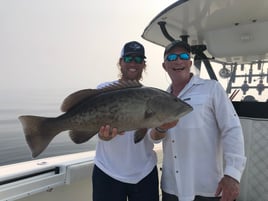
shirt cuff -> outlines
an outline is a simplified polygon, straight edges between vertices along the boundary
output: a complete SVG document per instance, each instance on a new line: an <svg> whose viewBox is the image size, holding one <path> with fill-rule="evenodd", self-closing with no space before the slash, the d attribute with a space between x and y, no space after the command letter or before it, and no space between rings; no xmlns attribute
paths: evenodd
<svg viewBox="0 0 268 201"><path fill-rule="evenodd" d="M239 170L231 166L226 166L224 173L224 175L227 175L233 178L239 182L240 183L241 178L242 174Z"/></svg>

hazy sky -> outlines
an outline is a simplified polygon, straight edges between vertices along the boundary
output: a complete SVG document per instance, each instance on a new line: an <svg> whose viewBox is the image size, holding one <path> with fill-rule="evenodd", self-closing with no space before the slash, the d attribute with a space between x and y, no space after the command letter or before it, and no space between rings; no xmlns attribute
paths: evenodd
<svg viewBox="0 0 268 201"><path fill-rule="evenodd" d="M147 72L144 76L143 83L147 85L153 86L165 89L169 82L168 77L163 70L161 66L162 60L163 48L146 41L140 37L144 29L155 16L165 8L176 1L173 0L137 0L133 1L121 0L101 0L97 1L87 0L0 0L0 66L1 70L0 75L0 89L41 88L71 88L75 89L88 88L95 88L97 84L104 81L113 80L118 78L118 70L117 63L121 49L125 42L136 40L144 44L146 50L147 62Z"/></svg>

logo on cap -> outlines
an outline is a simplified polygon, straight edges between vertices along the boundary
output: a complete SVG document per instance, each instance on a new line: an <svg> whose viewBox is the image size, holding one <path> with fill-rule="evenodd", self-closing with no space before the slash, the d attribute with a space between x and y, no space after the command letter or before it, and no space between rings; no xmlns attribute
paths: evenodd
<svg viewBox="0 0 268 201"><path fill-rule="evenodd" d="M125 44L121 52L121 57L123 57L131 54L135 54L143 57L146 58L145 55L144 46L139 43L135 41L131 41L133 42L129 42Z"/></svg>
<svg viewBox="0 0 268 201"><path fill-rule="evenodd" d="M133 42L133 44L132 42L129 46L129 48L131 48L136 51L137 50L141 48L142 48L141 45L138 44Z"/></svg>

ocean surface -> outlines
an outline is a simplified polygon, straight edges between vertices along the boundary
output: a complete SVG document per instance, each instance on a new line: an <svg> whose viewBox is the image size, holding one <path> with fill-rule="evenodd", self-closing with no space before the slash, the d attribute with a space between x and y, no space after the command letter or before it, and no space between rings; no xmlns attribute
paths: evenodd
<svg viewBox="0 0 268 201"><path fill-rule="evenodd" d="M60 107L62 102L65 97L75 91L71 90L49 89L44 89L36 90L38 89L6 90L1 89L0 108L0 166L5 165L32 160L31 153L26 142L21 124L17 118L21 115L34 115L50 117L55 117L61 114ZM96 137L94 137L87 142L82 144L74 144L69 137L68 132L62 132L54 138L47 148L37 157L35 159L80 152L94 150L96 146Z"/></svg>

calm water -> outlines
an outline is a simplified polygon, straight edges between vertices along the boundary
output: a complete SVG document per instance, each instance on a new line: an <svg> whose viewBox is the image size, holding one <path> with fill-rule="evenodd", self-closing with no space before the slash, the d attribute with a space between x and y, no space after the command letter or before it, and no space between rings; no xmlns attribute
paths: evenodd
<svg viewBox="0 0 268 201"><path fill-rule="evenodd" d="M18 118L21 115L35 115L53 117L60 115L60 105L64 98L74 90L46 90L42 90L1 90L0 107L0 135L1 139L0 144L0 165L4 165L31 160L32 160L31 153L25 140L23 130ZM67 132L63 132L55 137L44 152L41 153L36 159L52 156L74 153L84 151L95 150L96 138L94 138L85 143L77 145L72 142L69 137Z"/></svg>

